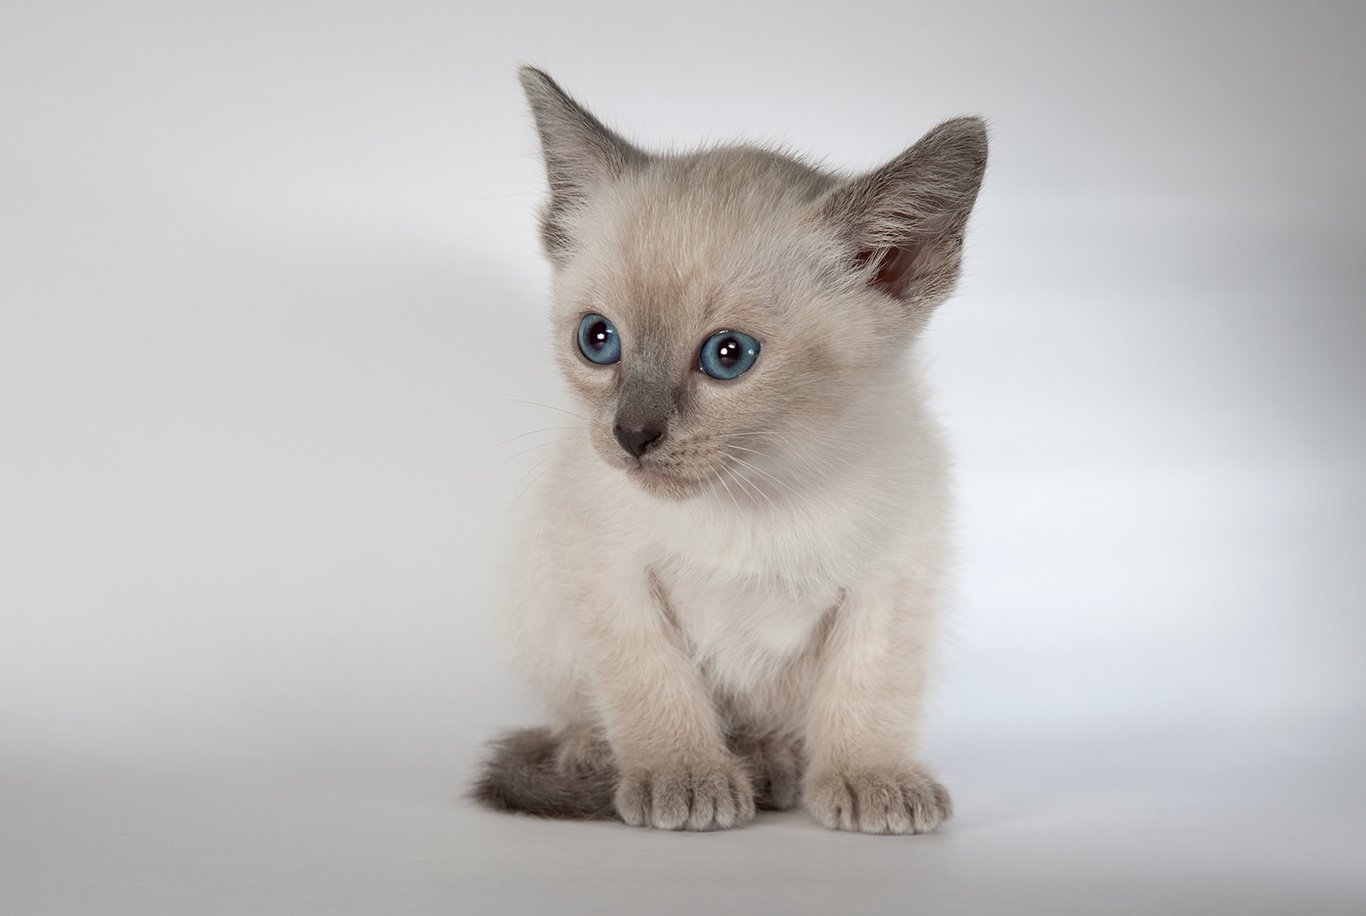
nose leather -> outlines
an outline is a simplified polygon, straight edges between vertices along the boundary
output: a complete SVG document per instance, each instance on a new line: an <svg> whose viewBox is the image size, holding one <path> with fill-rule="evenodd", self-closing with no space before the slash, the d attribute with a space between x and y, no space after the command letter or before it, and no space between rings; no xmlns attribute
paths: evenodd
<svg viewBox="0 0 1366 916"><path fill-rule="evenodd" d="M624 450L634 457L639 458L656 445L662 437L662 431L651 427L626 427L617 423L614 427L614 435Z"/></svg>

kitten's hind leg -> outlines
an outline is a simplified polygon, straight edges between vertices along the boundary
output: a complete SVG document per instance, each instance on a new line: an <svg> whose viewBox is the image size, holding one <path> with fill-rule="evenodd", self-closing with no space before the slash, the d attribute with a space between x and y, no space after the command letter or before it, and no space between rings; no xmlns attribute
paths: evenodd
<svg viewBox="0 0 1366 916"><path fill-rule="evenodd" d="M560 743L556 751L555 764L557 772L572 778L585 778L600 777L610 774L615 777L618 771L616 759L601 728L588 726L573 726L563 731L560 736Z"/></svg>
<svg viewBox="0 0 1366 916"><path fill-rule="evenodd" d="M744 732L732 736L728 743L733 753L742 758L750 774L755 793L756 807L766 810L788 810L797 807L803 770L803 754L800 739L792 736Z"/></svg>

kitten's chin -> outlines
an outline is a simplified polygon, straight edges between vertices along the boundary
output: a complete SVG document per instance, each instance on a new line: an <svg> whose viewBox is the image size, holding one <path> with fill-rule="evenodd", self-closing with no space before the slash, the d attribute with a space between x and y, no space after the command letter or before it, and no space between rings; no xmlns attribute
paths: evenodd
<svg viewBox="0 0 1366 916"><path fill-rule="evenodd" d="M674 500L683 500L698 494L703 486L702 482L664 473L645 466L633 466L625 469L627 474L636 485L649 494L660 498Z"/></svg>

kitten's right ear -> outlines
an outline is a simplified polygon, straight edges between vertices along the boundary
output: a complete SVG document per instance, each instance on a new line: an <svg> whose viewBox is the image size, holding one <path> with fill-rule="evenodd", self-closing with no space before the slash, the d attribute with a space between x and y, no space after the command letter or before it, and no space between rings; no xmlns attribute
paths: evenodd
<svg viewBox="0 0 1366 916"><path fill-rule="evenodd" d="M566 216L585 201L594 189L617 178L629 167L645 160L646 155L613 132L573 99L545 73L535 68L525 66L520 68L519 75L533 113L540 139L551 195L542 215L542 242L547 255L553 260L563 260L572 246Z"/></svg>

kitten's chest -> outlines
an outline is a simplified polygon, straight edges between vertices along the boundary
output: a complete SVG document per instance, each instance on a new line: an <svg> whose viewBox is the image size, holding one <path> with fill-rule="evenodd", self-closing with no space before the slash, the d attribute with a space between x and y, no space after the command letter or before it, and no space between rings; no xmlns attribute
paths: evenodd
<svg viewBox="0 0 1366 916"><path fill-rule="evenodd" d="M747 693L777 674L810 648L821 629L821 622L839 600L839 590L832 586L796 588L750 579L703 575L694 570L686 573L664 574L663 583L671 612L694 657L714 681L737 693Z"/></svg>
<svg viewBox="0 0 1366 916"><path fill-rule="evenodd" d="M867 515L861 520L838 503L823 505L810 500L801 513L758 518L686 509L659 519L646 548L667 595L671 610L694 656L713 681L735 693L749 693L780 674L818 640L822 622L839 601L843 590L857 582L868 555L858 547L867 543Z"/></svg>

